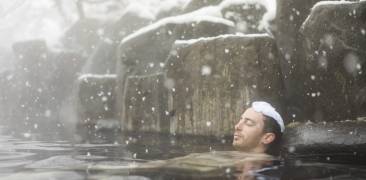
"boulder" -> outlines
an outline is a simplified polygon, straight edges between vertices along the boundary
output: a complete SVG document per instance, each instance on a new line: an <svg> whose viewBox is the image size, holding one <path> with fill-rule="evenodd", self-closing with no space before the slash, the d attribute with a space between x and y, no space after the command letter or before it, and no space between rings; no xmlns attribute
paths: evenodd
<svg viewBox="0 0 366 180"><path fill-rule="evenodd" d="M308 78L303 73L303 67L306 60L306 54L303 50L303 37L299 30L301 26L310 13L312 8L317 2L321 2L323 0L309 0L305 1L299 0L291 0L287 1L277 0L277 4L276 17L273 24L271 24L270 28L275 37L279 51L281 54L281 68L286 90L287 111L292 115L289 118L295 121L302 121L307 118L307 114L303 110L303 105L306 100L302 95L305 92L303 86L304 78Z"/></svg>
<svg viewBox="0 0 366 180"><path fill-rule="evenodd" d="M128 36L122 40L119 46L119 61L121 62L120 73L122 74L126 73L132 75L142 75L151 74L159 71L163 65L163 63L167 57L174 41L178 39L189 39L203 37L210 37L231 32L232 22L219 18L209 18L201 16L181 15L182 16L171 17L163 19L153 24L143 28Z"/></svg>
<svg viewBox="0 0 366 180"><path fill-rule="evenodd" d="M290 158L295 156L304 157L308 160L318 158L317 161L323 159L329 162L334 161L354 162L353 163L359 162L363 163L361 159L365 157L366 143L365 139L366 133L365 129L366 129L365 117L360 117L356 120L338 121L333 122L313 123L292 123L288 125L284 137L283 153Z"/></svg>
<svg viewBox="0 0 366 180"><path fill-rule="evenodd" d="M78 78L79 74L82 73L82 68L86 61L86 59L81 55L77 53L68 51L63 52L53 53L50 61L54 61L53 62L54 69L51 78L52 80L48 84L48 92L52 93L55 98L55 104L60 105L62 101L68 97L72 92L74 87L74 83Z"/></svg>
<svg viewBox="0 0 366 180"><path fill-rule="evenodd" d="M43 123L41 119L48 118L46 115L49 109L48 103L52 100L52 93L48 92L50 81L51 83L55 65L51 58L51 54L44 40L38 40L33 40L18 42L12 46L15 57L16 57L15 62L14 76L12 82L13 83L12 92L17 93L17 95L12 97L15 99L9 99L7 100L15 104L11 110L12 117L11 121L15 128L21 131L25 130L22 128L33 129L43 128L47 123Z"/></svg>
<svg viewBox="0 0 366 180"><path fill-rule="evenodd" d="M91 125L95 125L99 119L115 119L115 93L114 89L116 85L116 75L114 74L99 75L93 74L83 74L78 79L78 89L77 93L78 103L78 111L80 124Z"/></svg>
<svg viewBox="0 0 366 180"><path fill-rule="evenodd" d="M238 32L245 33L245 34L266 32L268 30L270 22L275 19L275 8L272 7L276 5L267 1L249 1L241 0L237 1L229 0L221 0L201 1L191 0L185 8L185 12L194 11L193 13L210 16L219 17L232 21L235 25L235 30Z"/></svg>
<svg viewBox="0 0 366 180"><path fill-rule="evenodd" d="M34 39L36 40L22 41L14 43L12 47L16 60L16 70L19 70L22 74L26 74L25 76L29 78L35 78L31 81L38 81L42 78L46 78L42 75L49 75L50 71L51 71L48 60L50 52L45 41L41 39Z"/></svg>
<svg viewBox="0 0 366 180"><path fill-rule="evenodd" d="M116 69L117 58L116 56L117 52L116 52L118 45L122 39L140 28L151 23L153 20L152 18L141 16L137 11L129 10L131 11L126 11L118 21L111 23L111 25L107 26L101 35L101 39L97 44L96 48L88 59L83 69L83 73L102 74L115 73Z"/></svg>
<svg viewBox="0 0 366 180"><path fill-rule="evenodd" d="M80 71L81 67L85 60L81 55L71 52L57 52L51 51L43 40L30 40L14 43L13 48L15 58L15 68L9 72L5 79L9 81L8 87L9 91L6 100L9 106L7 111L9 123L15 128L17 132L31 131L52 132L60 127L60 114L59 112L62 107L64 101L71 92L73 87L73 82L77 79L77 75Z"/></svg>
<svg viewBox="0 0 366 180"><path fill-rule="evenodd" d="M172 112L171 123L171 133L181 134L208 135L221 136L233 134L233 127L239 118L240 114L251 101L258 100L265 100L270 102L281 110L281 102L283 90L279 66L279 62L274 39L264 34L262 35L229 35L185 41L178 41L170 56L167 60L165 66L167 77L165 84L169 91L171 99L169 106L169 111Z"/></svg>
<svg viewBox="0 0 366 180"><path fill-rule="evenodd" d="M128 131L143 132L169 133L170 124L168 116L169 116L169 112L167 111L168 101L168 95L167 90L164 86L164 74L160 73L154 75L142 76L130 76L127 78L125 98L124 107L125 111L125 115L122 119L122 124L123 129Z"/></svg>
<svg viewBox="0 0 366 180"><path fill-rule="evenodd" d="M303 121L305 115L302 110L302 106L304 100L301 95L304 91L303 88L303 76L301 72L302 63L305 59L305 55L302 49L302 37L299 31L300 27L310 12L314 4L321 0L309 0L305 1L299 0L291 0L287 1L277 0L277 7L275 20L271 27L271 30L274 34L279 51L281 55L281 68L286 92L285 96L287 103L287 110L291 116L287 117L294 121Z"/></svg>
<svg viewBox="0 0 366 180"><path fill-rule="evenodd" d="M270 19L269 13L274 13L263 4L259 3L250 3L243 1L239 3L227 3L224 1L220 4L221 8L221 13L224 18L234 22L236 31L241 33L250 34L261 33L266 32L266 28L268 28L266 23L269 23ZM269 17L266 17L266 13L267 15ZM226 1L229 2L231 1Z"/></svg>
<svg viewBox="0 0 366 180"><path fill-rule="evenodd" d="M164 62L168 56L173 43L178 39L189 39L193 38L217 36L217 35L222 34L230 33L232 29L232 24L230 21L219 18L215 18L203 16L182 15L180 16L166 18L146 27L142 28L134 33L124 38L118 48L117 72L118 76L118 86L117 90L118 96L118 103L119 114L122 107L122 102L125 102L124 98L126 78L131 75L147 75L161 72L164 66Z"/></svg>
<svg viewBox="0 0 366 180"><path fill-rule="evenodd" d="M86 55L88 55L92 53L96 48L98 43L101 39L102 38L101 34L105 31L106 24L105 24L99 20L90 18L84 18L86 19L81 19L77 21L66 31L61 40L65 48L76 51L81 54Z"/></svg>
<svg viewBox="0 0 366 180"><path fill-rule="evenodd" d="M302 64L303 72L304 94L302 94L305 100L304 105L304 112L309 116L306 118L316 122L350 119L366 114L365 90L366 88L366 60L366 25L365 21L366 15L366 2L322 2L315 5L312 10L309 16L301 27L301 32L304 37L303 47L306 58Z"/></svg>
<svg viewBox="0 0 366 180"><path fill-rule="evenodd" d="M12 115L11 113L12 109L15 105L13 101L15 98L17 94L14 87L15 83L14 84L15 77L12 71L10 70L4 70L0 72L0 120L2 124L6 124L9 120Z"/></svg>

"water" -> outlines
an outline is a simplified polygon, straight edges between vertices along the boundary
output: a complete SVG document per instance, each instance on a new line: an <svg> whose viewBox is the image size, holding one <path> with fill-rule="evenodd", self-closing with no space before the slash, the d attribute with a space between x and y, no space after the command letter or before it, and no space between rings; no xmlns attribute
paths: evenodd
<svg viewBox="0 0 366 180"><path fill-rule="evenodd" d="M362 165L328 163L317 156L290 157L285 160L277 160L264 156L250 155L226 150L232 150L229 143L217 143L213 146L213 140L188 139L191 143L184 142L184 140L150 135L146 136L146 141L141 141L142 135L126 136L117 141L112 142L84 143L74 143L70 141L50 139L32 139L30 135L18 137L2 134L0 138L0 179L76 179L106 179L110 180L121 179L135 180L156 179L366 179L366 168ZM329 157L324 160L332 162ZM155 138L155 142L148 138ZM177 143L179 141L184 144ZM240 163L232 163L236 161Z"/></svg>

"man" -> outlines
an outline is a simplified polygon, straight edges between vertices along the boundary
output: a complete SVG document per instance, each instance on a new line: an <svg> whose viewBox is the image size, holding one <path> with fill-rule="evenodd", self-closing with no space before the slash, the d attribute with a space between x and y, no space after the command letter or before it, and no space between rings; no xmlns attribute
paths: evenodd
<svg viewBox="0 0 366 180"><path fill-rule="evenodd" d="M282 136L285 128L283 120L279 113L268 103L261 101L253 102L251 107L249 108L241 115L240 120L235 126L235 130L233 142L233 145L237 150L242 151L256 153L265 153L273 155L278 155Z"/></svg>

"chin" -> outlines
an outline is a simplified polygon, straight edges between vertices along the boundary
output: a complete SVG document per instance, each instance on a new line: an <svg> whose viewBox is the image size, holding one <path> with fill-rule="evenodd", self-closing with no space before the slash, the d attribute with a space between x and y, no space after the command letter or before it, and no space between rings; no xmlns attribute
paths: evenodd
<svg viewBox="0 0 366 180"><path fill-rule="evenodd" d="M240 147L240 143L238 142L233 141L232 145L233 145L234 148L239 149Z"/></svg>

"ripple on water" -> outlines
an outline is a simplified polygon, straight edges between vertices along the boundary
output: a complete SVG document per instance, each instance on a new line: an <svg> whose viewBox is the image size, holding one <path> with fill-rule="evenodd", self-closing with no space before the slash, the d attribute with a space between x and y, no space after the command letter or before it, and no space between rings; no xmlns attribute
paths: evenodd
<svg viewBox="0 0 366 180"><path fill-rule="evenodd" d="M25 160L23 159L36 155L35 153L21 152L0 152L0 161L4 161L17 159L21 159Z"/></svg>
<svg viewBox="0 0 366 180"><path fill-rule="evenodd" d="M65 179L70 180L81 180L86 178L85 175L76 172L68 171L50 171L46 172L25 172L12 174L1 178L4 180L19 180L23 179L32 180L51 180L49 179L56 180L61 180Z"/></svg>
<svg viewBox="0 0 366 180"><path fill-rule="evenodd" d="M35 162L27 166L25 167L34 169L36 168L43 169L85 169L90 163L88 162L75 159L73 158L74 157L61 155L62 156L55 156L42 160Z"/></svg>
<svg viewBox="0 0 366 180"><path fill-rule="evenodd" d="M26 164L30 164L34 161L26 160L10 160L6 161L0 161L0 168L15 168L21 166L28 165Z"/></svg>

